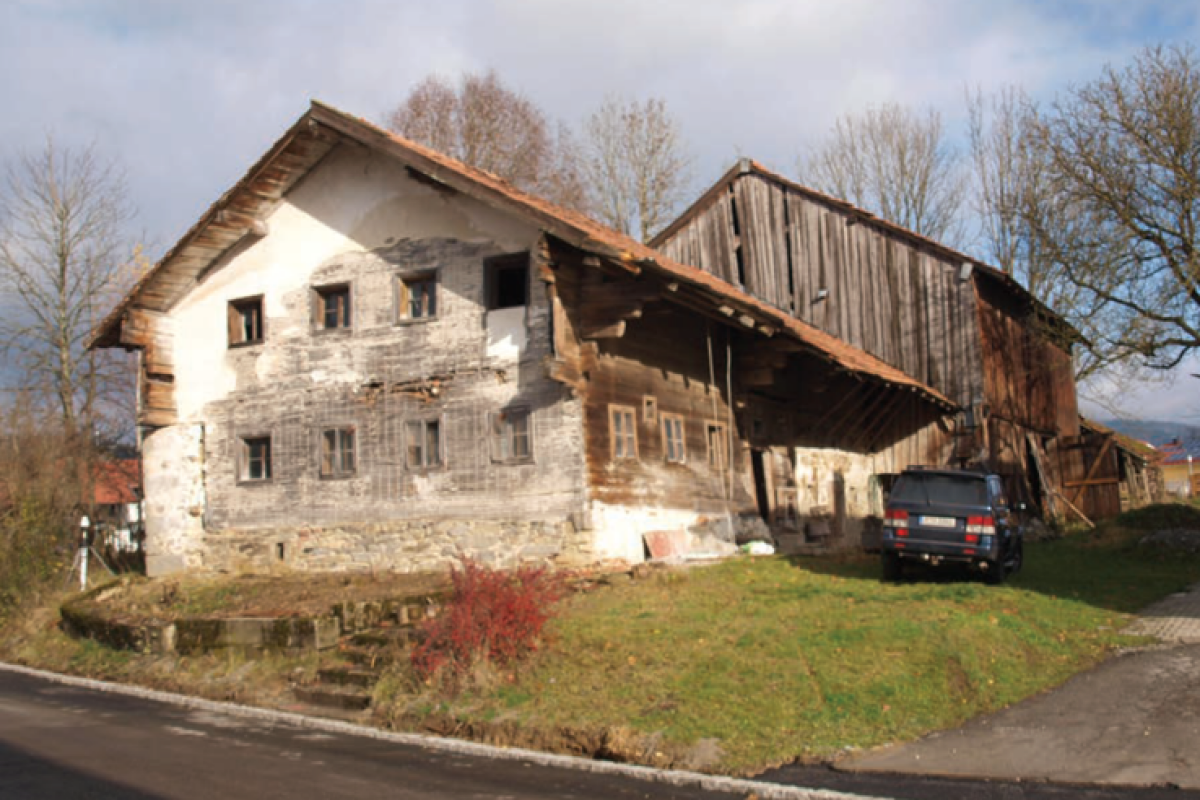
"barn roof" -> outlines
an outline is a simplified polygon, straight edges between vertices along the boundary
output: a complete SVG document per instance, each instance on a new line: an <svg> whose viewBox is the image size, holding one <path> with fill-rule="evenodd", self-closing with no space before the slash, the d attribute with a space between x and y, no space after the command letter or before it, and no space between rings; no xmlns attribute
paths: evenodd
<svg viewBox="0 0 1200 800"><path fill-rule="evenodd" d="M886 234L956 263L970 263L978 274L996 283L1018 300L1035 310L1040 316L1065 331L1068 339L1075 342L1082 342L1083 338L1077 330L1032 294L1014 278L1004 271L928 237L910 230L846 201L791 180L752 159L744 158L736 163L687 209L650 241L650 247L661 247L679 231L709 209L712 205L735 181L746 175L755 175L852 218L858 223L869 225Z"/></svg>

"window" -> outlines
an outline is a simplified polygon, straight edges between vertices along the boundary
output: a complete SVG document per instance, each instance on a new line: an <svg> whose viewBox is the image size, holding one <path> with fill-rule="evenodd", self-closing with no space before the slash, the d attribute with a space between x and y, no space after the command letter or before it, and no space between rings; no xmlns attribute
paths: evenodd
<svg viewBox="0 0 1200 800"><path fill-rule="evenodd" d="M397 319L404 320L428 319L437 316L437 282L435 273L427 272L418 274L397 277Z"/></svg>
<svg viewBox="0 0 1200 800"><path fill-rule="evenodd" d="M642 421L650 425L657 425L657 402L655 397L647 395L643 397L642 417Z"/></svg>
<svg viewBox="0 0 1200 800"><path fill-rule="evenodd" d="M351 427L324 430L321 435L320 448L321 459L320 466L320 476L324 478L348 477L354 475L356 470L355 428Z"/></svg>
<svg viewBox="0 0 1200 800"><path fill-rule="evenodd" d="M408 467L414 469L422 469L440 466L442 462L440 420L423 420L421 421L411 421L406 424L406 431L407 453L406 458Z"/></svg>
<svg viewBox="0 0 1200 800"><path fill-rule="evenodd" d="M239 480L245 482L257 482L270 480L272 476L271 449L271 440L269 436L256 436L241 438L240 452Z"/></svg>
<svg viewBox="0 0 1200 800"><path fill-rule="evenodd" d="M610 420L611 454L614 459L637 459L635 412L631 407L612 405L610 409Z"/></svg>
<svg viewBox="0 0 1200 800"><path fill-rule="evenodd" d="M686 450L684 431L684 420L680 415L662 414L663 447L666 461L670 463L684 463Z"/></svg>
<svg viewBox="0 0 1200 800"><path fill-rule="evenodd" d="M259 296L231 301L228 307L228 333L230 346L248 345L262 342L264 338L263 311L263 298Z"/></svg>
<svg viewBox="0 0 1200 800"><path fill-rule="evenodd" d="M524 408L511 408L492 414L490 420L491 455L493 460L503 462L528 460L532 458L532 438L529 410Z"/></svg>
<svg viewBox="0 0 1200 800"><path fill-rule="evenodd" d="M347 329L351 327L351 293L349 284L340 284L315 289L314 308L314 319L315 327L320 330L332 330Z"/></svg>
<svg viewBox="0 0 1200 800"><path fill-rule="evenodd" d="M719 469L723 469L729 464L728 453L728 439L726 426L720 423L708 422L706 430L708 453L708 462L710 466Z"/></svg>
<svg viewBox="0 0 1200 800"><path fill-rule="evenodd" d="M529 253L523 252L514 254L493 257L485 260L485 275L487 298L486 306L488 310L495 310L525 306L527 302L528 286L528 269Z"/></svg>

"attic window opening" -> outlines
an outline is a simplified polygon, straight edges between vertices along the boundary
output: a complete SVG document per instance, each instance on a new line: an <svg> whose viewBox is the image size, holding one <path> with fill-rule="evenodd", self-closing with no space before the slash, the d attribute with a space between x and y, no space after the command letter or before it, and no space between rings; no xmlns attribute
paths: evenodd
<svg viewBox="0 0 1200 800"><path fill-rule="evenodd" d="M485 262L485 281L487 296L487 310L493 310L527 306L529 274L528 264L529 256L528 251L489 258Z"/></svg>
<svg viewBox="0 0 1200 800"><path fill-rule="evenodd" d="M228 308L228 334L230 347L261 343L264 339L263 300L262 296L234 300L230 302Z"/></svg>
<svg viewBox="0 0 1200 800"><path fill-rule="evenodd" d="M315 320L317 328L321 330L328 330L349 329L352 323L351 318L351 292L348 283L315 288Z"/></svg>

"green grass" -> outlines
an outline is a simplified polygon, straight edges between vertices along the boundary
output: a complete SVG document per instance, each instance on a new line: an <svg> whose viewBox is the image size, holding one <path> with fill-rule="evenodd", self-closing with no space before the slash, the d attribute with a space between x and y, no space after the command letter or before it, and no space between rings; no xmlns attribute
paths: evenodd
<svg viewBox="0 0 1200 800"><path fill-rule="evenodd" d="M1002 707L1060 683L1129 640L1118 634L1131 612L1200 578L1200 560L1138 548L1140 532L1162 521L1125 517L1099 532L1027 547L1026 570L1006 586L993 588L967 576L940 576L898 585L880 583L877 559L747 559L681 572L572 598L552 627L553 641L540 658L506 684L470 692L453 701L451 714L485 721L501 714L541 728L623 726L679 746L717 738L724 754L719 771L750 772L795 759L830 757L843 749L909 739Z"/></svg>

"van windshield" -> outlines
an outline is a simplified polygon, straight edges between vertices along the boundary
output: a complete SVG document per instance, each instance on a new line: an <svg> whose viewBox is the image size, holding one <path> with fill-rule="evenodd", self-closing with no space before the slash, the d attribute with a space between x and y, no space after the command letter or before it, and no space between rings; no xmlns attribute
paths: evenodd
<svg viewBox="0 0 1200 800"><path fill-rule="evenodd" d="M901 475L897 481L890 496L890 500L911 503L986 506L988 502L986 483L982 478L939 474L906 474Z"/></svg>

